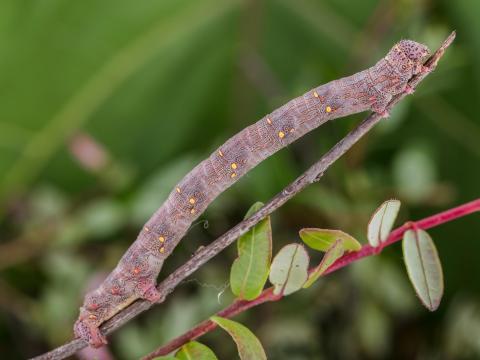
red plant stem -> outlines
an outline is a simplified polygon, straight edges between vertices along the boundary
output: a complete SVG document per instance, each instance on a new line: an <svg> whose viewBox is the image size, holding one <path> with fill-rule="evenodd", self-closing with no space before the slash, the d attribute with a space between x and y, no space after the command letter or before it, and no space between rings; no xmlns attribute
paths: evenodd
<svg viewBox="0 0 480 360"><path fill-rule="evenodd" d="M217 324L210 320L207 319L182 335L172 340L164 346L149 354L141 360L150 360L155 358L155 357L167 355L188 342L194 340L203 335L211 331L218 326ZM243 300L236 300L229 306L216 314L218 316L226 318L232 317L251 308L266 302L279 300L284 296L280 295L274 295L272 286L262 292L257 298L251 301Z"/></svg>
<svg viewBox="0 0 480 360"><path fill-rule="evenodd" d="M415 222L408 222L392 231L386 241L382 244L380 248L373 247L369 245L365 245L357 252L348 253L340 258L325 271L324 275L328 274L348 265L353 262L366 257L377 254L385 247L390 245L402 239L404 232L412 228L413 223L418 228L425 230L459 218L480 210L480 198L459 206L431 216Z"/></svg>
<svg viewBox="0 0 480 360"><path fill-rule="evenodd" d="M425 230L473 213L480 211L480 198L415 222L408 222L392 231L387 239L380 248L368 245L364 245L358 252L347 253L339 259L327 269L323 275L327 275L363 258L378 254L385 247L399 241L405 232L413 227ZM182 335L170 341L170 342L151 353L145 356L142 360L151 360L158 356L167 355L189 342L213 330L217 325L209 319L199 324ZM216 314L218 316L227 318L232 317L251 308L267 302L277 301L283 298L283 294L275 295L273 292L273 286L264 290L259 297L251 301L243 300L237 300L227 307Z"/></svg>

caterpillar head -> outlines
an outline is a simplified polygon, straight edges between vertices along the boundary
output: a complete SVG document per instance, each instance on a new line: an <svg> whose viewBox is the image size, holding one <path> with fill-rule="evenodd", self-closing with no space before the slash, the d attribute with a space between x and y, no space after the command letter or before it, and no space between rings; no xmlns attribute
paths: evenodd
<svg viewBox="0 0 480 360"><path fill-rule="evenodd" d="M429 49L423 44L410 40L401 40L388 52L386 59L396 70L402 74L409 75L413 75L418 73L421 71L422 65L430 53Z"/></svg>
<svg viewBox="0 0 480 360"><path fill-rule="evenodd" d="M410 40L402 40L397 44L399 48L407 57L413 61L422 62L427 59L425 58L430 55L430 51L427 46L417 42Z"/></svg>

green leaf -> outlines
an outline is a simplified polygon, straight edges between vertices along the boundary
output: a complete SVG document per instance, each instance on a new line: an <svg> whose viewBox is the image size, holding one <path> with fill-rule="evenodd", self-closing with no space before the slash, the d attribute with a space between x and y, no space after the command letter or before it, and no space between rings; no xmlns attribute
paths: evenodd
<svg viewBox="0 0 480 360"><path fill-rule="evenodd" d="M144 223L158 207L168 196L172 189L181 177L194 167L198 160L191 156L177 156L175 159L165 163L159 170L144 179L143 183L139 185L131 199L130 206L131 210L130 219L137 225L141 227Z"/></svg>
<svg viewBox="0 0 480 360"><path fill-rule="evenodd" d="M274 286L274 294L288 295L302 288L308 278L308 273L309 257L303 245L299 244L290 244L283 247L275 257L273 260L270 270L270 281Z"/></svg>
<svg viewBox="0 0 480 360"><path fill-rule="evenodd" d="M424 201L427 197L431 195L434 190L437 176L437 171L436 162L426 144L407 145L400 151L399 151L393 160L393 176L397 191L404 198L408 199L410 203L416 203Z"/></svg>
<svg viewBox="0 0 480 360"><path fill-rule="evenodd" d="M241 324L228 319L216 316L212 316L211 320L216 323L226 331L229 333L237 345L238 352L241 360L258 360L267 359L265 352L258 338L247 328Z"/></svg>
<svg viewBox="0 0 480 360"><path fill-rule="evenodd" d="M342 231L338 230L325 229L311 228L305 228L300 230L299 234L304 243L313 249L325 252L329 250L332 245L339 239L343 240L343 246L346 251L357 251L361 249L361 244L354 238L350 235Z"/></svg>
<svg viewBox="0 0 480 360"><path fill-rule="evenodd" d="M172 73L179 71L183 74L193 67L183 64L194 55L198 63L211 59L210 52L206 60L193 50L201 47L199 43L219 42L218 31L213 31L220 21L225 21L236 7L235 1L216 2L166 1L144 2L141 6L107 0L95 7L95 16L90 16L92 8L85 2L79 2L71 7L64 7L57 1L50 2L20 31L12 21L6 29L2 24L1 39L7 34L8 41L1 41L3 57L0 75L3 84L18 84L0 99L0 118L14 120L16 137L22 139L23 148L15 151L15 156L9 156L9 152L0 151L0 167L4 175L0 180L0 198L8 197L11 189L25 189L48 164L48 175L60 173L64 181L73 179L77 182L75 167L65 167L69 162L56 156L73 133L86 127L101 135L109 149L122 150L132 152L132 146L139 141L143 144L142 151L152 145L145 139L156 131L138 132L149 124L145 118L152 109L148 99L152 92L158 95ZM195 114L191 109L185 110L176 105L178 116L175 121L161 123L162 130L170 135L162 141L177 145L184 136L189 119L183 113ZM192 102L210 92L203 87L185 86L186 79L176 76L174 81L197 96L189 96ZM141 96L140 114L134 112L137 121L125 125L124 116L133 107L130 99ZM171 86L156 102L162 100L162 116L168 118L167 108L176 102ZM105 131L113 120L117 131L126 131L127 136L108 137ZM32 44L22 53L15 51L18 43ZM48 83L57 84L59 91L44 91ZM57 48L73 43L77 46L65 46L60 62ZM108 16L112 21L100 24L97 20ZM23 8L11 9L12 13L21 12ZM209 86L217 78L209 76ZM165 74L160 83L158 78L159 73ZM27 62L34 53L35 62ZM175 136L170 128L179 129ZM4 16L5 10L1 5L0 13ZM166 148L162 145L162 153L167 153ZM182 58L174 57L182 51ZM144 89L143 97L137 90ZM215 71L222 67L216 63ZM162 55L169 52L168 58ZM151 70L154 65L158 70Z"/></svg>
<svg viewBox="0 0 480 360"><path fill-rule="evenodd" d="M401 204L399 200L393 199L385 201L380 207L378 207L375 211L372 216L368 225L367 233L367 237L369 242L371 246L376 247L378 246L387 239L390 233L399 211L400 206Z"/></svg>
<svg viewBox="0 0 480 360"><path fill-rule="evenodd" d="M344 239L338 239L328 250L325 254L320 263L313 271L309 274L307 282L303 286L303 288L307 288L311 286L333 263L343 255L345 251L344 244Z"/></svg>
<svg viewBox="0 0 480 360"><path fill-rule="evenodd" d="M230 276L230 282L233 293L238 297L248 300L252 300L259 296L267 280L272 256L272 235L270 217L267 217L256 225L248 232L239 238L237 243L238 255L232 266ZM257 201L249 210L245 218L248 218L261 208L263 204Z"/></svg>
<svg viewBox="0 0 480 360"><path fill-rule="evenodd" d="M178 360L217 360L217 358L211 349L204 345L196 341L192 341L182 346L180 350L175 355Z"/></svg>
<svg viewBox="0 0 480 360"><path fill-rule="evenodd" d="M403 238L403 253L405 263L409 277L417 294L422 302L431 312L438 308L442 297L444 288L442 266L435 245L428 233L420 229L406 231Z"/></svg>
<svg viewBox="0 0 480 360"><path fill-rule="evenodd" d="M79 224L84 232L89 236L107 237L112 234L125 224L127 216L127 211L121 202L110 200L112 199L100 199L102 200L95 201L83 207L78 216Z"/></svg>

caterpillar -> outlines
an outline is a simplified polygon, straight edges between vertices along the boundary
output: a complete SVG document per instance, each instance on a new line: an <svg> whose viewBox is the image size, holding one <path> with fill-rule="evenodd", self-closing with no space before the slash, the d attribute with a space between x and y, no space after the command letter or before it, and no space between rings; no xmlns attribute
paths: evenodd
<svg viewBox="0 0 480 360"><path fill-rule="evenodd" d="M123 255L115 269L111 272L100 287L86 295L74 328L75 336L84 340L94 347L98 347L108 342L98 329L101 324L139 298L152 302L160 301L160 295L156 289L156 279L164 262L185 234L193 221L199 217L214 199L259 163L276 152L329 120L370 110L388 117L386 107L394 95L405 92L411 93L408 82L412 76L424 71L423 63L430 52L426 46L411 40L402 40L391 48L387 55L370 68L350 76L321 85L292 100L233 136L187 174L173 189L164 203L151 217L140 232L136 240Z"/></svg>

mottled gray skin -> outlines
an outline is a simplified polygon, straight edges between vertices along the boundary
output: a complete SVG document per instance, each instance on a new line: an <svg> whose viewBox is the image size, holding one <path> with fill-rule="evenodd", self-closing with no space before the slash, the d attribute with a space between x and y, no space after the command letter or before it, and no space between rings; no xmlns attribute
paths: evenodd
<svg viewBox="0 0 480 360"><path fill-rule="evenodd" d="M320 86L289 102L232 137L184 177L172 191L165 202L148 221L136 240L125 253L116 267L99 288L87 294L78 319L74 327L75 335L87 341L92 346L97 347L107 342L97 327L137 299L142 298L154 302L159 300L160 296L155 287L157 277L165 260L185 234L194 220L198 218L216 197L259 163L276 152L329 120L369 110L388 116L386 106L394 95L404 92L410 92L407 82L413 75L422 71L424 61L429 52L427 46L408 40L402 40L394 46L384 58L370 68L350 76Z"/></svg>

